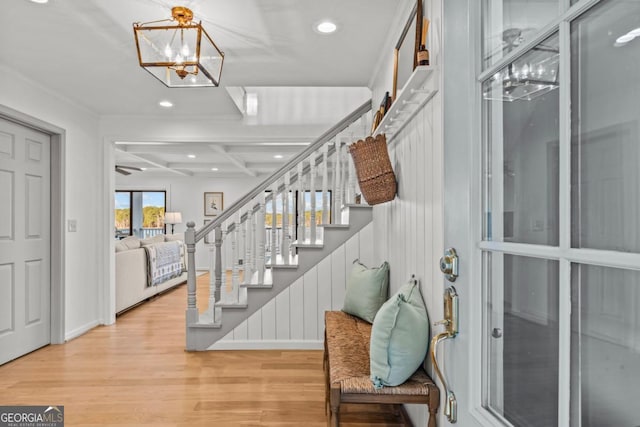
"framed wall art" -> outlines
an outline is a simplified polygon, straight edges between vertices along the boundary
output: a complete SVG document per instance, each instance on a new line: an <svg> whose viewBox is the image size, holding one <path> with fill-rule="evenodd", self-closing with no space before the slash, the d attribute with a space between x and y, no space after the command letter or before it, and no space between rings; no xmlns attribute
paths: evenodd
<svg viewBox="0 0 640 427"><path fill-rule="evenodd" d="M204 192L204 216L211 217L215 217L221 213L224 208L223 203L223 192Z"/></svg>
<svg viewBox="0 0 640 427"><path fill-rule="evenodd" d="M394 49L393 66L393 82L391 98L395 101L398 89L403 87L418 64L417 57L422 36L423 14L423 9L422 0L417 0L413 8L397 43Z"/></svg>

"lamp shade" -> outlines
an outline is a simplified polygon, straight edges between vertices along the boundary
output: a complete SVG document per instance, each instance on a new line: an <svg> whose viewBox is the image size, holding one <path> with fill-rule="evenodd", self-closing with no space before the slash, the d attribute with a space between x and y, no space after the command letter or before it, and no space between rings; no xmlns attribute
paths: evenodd
<svg viewBox="0 0 640 427"><path fill-rule="evenodd" d="M172 10L172 18L162 21L156 21L149 23L135 23L133 27L134 31L139 62L141 66L168 87L215 87L219 85L224 57L224 53L219 49L200 23L192 23L193 13L187 8L175 6ZM176 22L175 25L163 25L164 22Z"/></svg>
<svg viewBox="0 0 640 427"><path fill-rule="evenodd" d="M165 215L164 220L165 224L170 224L170 225L182 223L182 221L181 212L166 212Z"/></svg>

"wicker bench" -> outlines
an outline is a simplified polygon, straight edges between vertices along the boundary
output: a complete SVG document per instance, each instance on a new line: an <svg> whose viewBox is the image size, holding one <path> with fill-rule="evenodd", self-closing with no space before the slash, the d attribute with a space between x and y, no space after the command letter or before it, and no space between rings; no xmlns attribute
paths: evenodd
<svg viewBox="0 0 640 427"><path fill-rule="evenodd" d="M412 425L402 403L427 404L429 412L428 427L436 427L436 415L440 401L439 390L427 373L421 368L409 379L404 383L395 387L374 388L370 379L369 350L371 327L369 323L340 311L326 311L325 316L324 366L326 387L325 394L325 410L328 414L328 419L331 426L340 426L340 404L348 403L395 404L406 425Z"/></svg>

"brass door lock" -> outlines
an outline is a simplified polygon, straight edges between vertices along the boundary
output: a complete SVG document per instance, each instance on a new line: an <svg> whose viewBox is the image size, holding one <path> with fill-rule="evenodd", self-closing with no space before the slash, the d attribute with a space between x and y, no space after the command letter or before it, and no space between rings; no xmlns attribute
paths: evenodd
<svg viewBox="0 0 640 427"><path fill-rule="evenodd" d="M445 251L444 256L440 260L440 267L441 271L450 282L454 282L458 276L458 257L456 252L454 248L450 248Z"/></svg>

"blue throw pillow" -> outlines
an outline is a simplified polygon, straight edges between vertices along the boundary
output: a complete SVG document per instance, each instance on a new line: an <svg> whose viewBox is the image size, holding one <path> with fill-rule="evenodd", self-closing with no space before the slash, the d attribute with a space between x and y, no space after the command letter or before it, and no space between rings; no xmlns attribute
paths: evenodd
<svg viewBox="0 0 640 427"><path fill-rule="evenodd" d="M429 343L430 326L426 309L417 282L413 280L407 284L403 285L379 310L374 320L371 333L370 350L370 376L376 389L385 386L396 386L405 382L422 364L426 356Z"/></svg>
<svg viewBox="0 0 640 427"><path fill-rule="evenodd" d="M389 281L389 264L385 261L380 267L374 268L368 268L357 260L355 260L350 275L347 281L344 305L342 310L347 313L351 314L371 323L372 323L378 311L387 298Z"/></svg>

